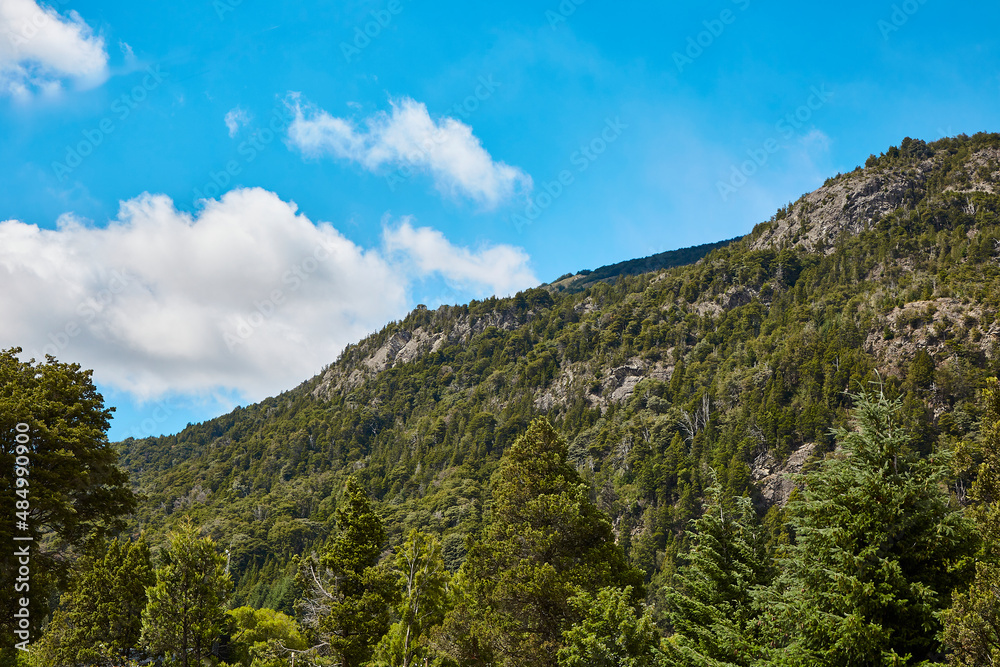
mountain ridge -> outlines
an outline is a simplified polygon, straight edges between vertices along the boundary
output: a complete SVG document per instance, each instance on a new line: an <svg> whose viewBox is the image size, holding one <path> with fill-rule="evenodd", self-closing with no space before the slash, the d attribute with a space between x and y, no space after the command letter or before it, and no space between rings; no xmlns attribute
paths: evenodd
<svg viewBox="0 0 1000 667"><path fill-rule="evenodd" d="M391 541L416 526L442 535L451 568L462 562L465 542L477 535L486 507L490 476L504 450L535 416L547 416L570 443L570 459L583 472L632 562L652 577L668 570L713 469L726 494L754 496L762 511L778 510L792 489L789 476L831 451L830 427L843 424L849 407L845 392L867 384L878 370L888 391L905 398L906 419L923 451L969 431L976 421L975 388L998 369L999 201L992 164L1000 135L978 135L889 150L864 169L834 178L815 192L828 203L810 210L810 192L741 239L723 243L693 263L634 275L606 276L581 290L535 287L511 297L415 311L344 350L335 363L291 390L172 435L118 443L123 462L146 499L134 525L159 535L182 515L191 515L232 552L239 601L290 609L287 559L326 539L342 480L353 473L379 502ZM934 165L908 191L892 186L912 168ZM885 205L878 203L874 183L885 183Z"/></svg>

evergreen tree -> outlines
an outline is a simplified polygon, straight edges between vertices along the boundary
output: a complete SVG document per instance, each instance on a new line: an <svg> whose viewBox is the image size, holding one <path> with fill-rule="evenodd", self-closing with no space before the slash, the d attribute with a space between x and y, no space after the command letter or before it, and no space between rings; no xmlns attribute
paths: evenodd
<svg viewBox="0 0 1000 667"><path fill-rule="evenodd" d="M389 567L379 562L385 543L383 524L357 480L352 477L347 482L344 493L336 513L337 532L316 563L312 558L305 562L300 578L305 581L309 591L300 604L305 624L311 628L319 641L317 651L332 653L344 667L359 667L371 658L375 646L390 627L392 607L400 597L396 577Z"/></svg>
<svg viewBox="0 0 1000 667"><path fill-rule="evenodd" d="M922 460L909 447L909 436L893 420L901 402L864 394L854 396L853 430L834 431L842 451L828 458L819 470L804 477L805 488L800 499L792 500L786 509L797 540L788 550L778 588L782 595L773 601L781 616L773 638L779 646L770 656L774 664L834 666L865 665L909 665L939 658L941 648L935 637L941 626L938 618L959 578L955 567L974 547L970 526L942 486L949 473L947 458L941 455ZM791 636L786 644L781 641L783 632Z"/></svg>
<svg viewBox="0 0 1000 667"><path fill-rule="evenodd" d="M19 360L20 348L0 350L0 466L5 472L0 478L0 500L8 517L0 525L0 541L6 545L0 558L0 636L14 637L15 603L24 598L28 602L30 643L39 638L39 624L48 612L48 600L64 580L70 561L63 556L67 550L83 547L92 538L101 539L110 532L123 528L123 518L137 506L126 475L117 465L117 455L106 439L113 408L104 408L103 398L92 383L92 373L75 364L63 364L48 356L44 363ZM20 564L14 554L15 537L32 539L16 542L18 549L28 549L30 564L30 590L15 591L15 577ZM13 665L13 641L0 645L0 662Z"/></svg>
<svg viewBox="0 0 1000 667"><path fill-rule="evenodd" d="M986 409L981 428L982 439L975 452L981 461L969 496L974 503L970 511L976 522L983 540L984 548L977 561L975 578L969 590L955 594L952 606L943 615L945 625L944 640L954 652L948 657L951 664L961 667L1000 664L1000 388L996 379L990 379L984 393Z"/></svg>
<svg viewBox="0 0 1000 667"><path fill-rule="evenodd" d="M471 548L459 578L469 590L451 614L445 627L453 657L476 664L555 666L565 631L581 618L579 610L570 603L570 598L581 591L593 593L604 586L623 587L632 584L635 597L641 597L642 573L629 568L621 549L615 544L609 520L590 500L589 490L567 459L567 446L546 419L536 419L504 455L493 481L493 503L491 516L480 540Z"/></svg>
<svg viewBox="0 0 1000 667"><path fill-rule="evenodd" d="M570 599L570 603L583 618L564 633L564 647L558 651L559 667L653 667L657 664L659 637L648 611L637 615L631 588L601 588L595 597L583 591Z"/></svg>
<svg viewBox="0 0 1000 667"><path fill-rule="evenodd" d="M62 596L59 609L55 611L42 642L34 648L38 664L71 664L84 663L97 666L116 665L122 660L129 660L137 657L141 635L141 617L147 602L146 587L152 586L155 580L148 546L143 538L134 543L115 539L101 550L94 548L77 561L71 574L67 591Z"/></svg>
<svg viewBox="0 0 1000 667"><path fill-rule="evenodd" d="M441 623L447 610L450 575L443 560L441 542L434 536L413 529L395 556L395 563L403 593L398 612L399 619L382 639L377 650L377 659L373 664L394 667L409 667L422 664L429 654L427 640L430 629Z"/></svg>
<svg viewBox="0 0 1000 667"><path fill-rule="evenodd" d="M706 502L702 516L692 521L688 533L691 546L666 591L666 617L673 633L666 644L667 664L704 667L745 666L752 664L759 652L756 640L755 623L758 613L755 603L755 594L762 587L769 585L775 575L766 546L766 534L755 514L749 499L744 497L734 498L730 509L726 509L721 497L721 487L717 481L706 492Z"/></svg>
<svg viewBox="0 0 1000 667"><path fill-rule="evenodd" d="M226 560L217 550L215 543L209 538L199 538L197 529L189 522L170 535L169 546L162 552L160 565L156 571L156 583L147 590L148 603L142 615L142 640L152 654L164 655L168 664L186 667L200 667L211 653L213 641L219 637L224 627L225 609L233 585L226 567Z"/></svg>

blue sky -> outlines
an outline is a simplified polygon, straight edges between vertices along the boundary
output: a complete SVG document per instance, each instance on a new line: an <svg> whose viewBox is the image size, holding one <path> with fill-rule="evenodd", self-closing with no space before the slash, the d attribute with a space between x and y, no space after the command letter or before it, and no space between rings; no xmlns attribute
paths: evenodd
<svg viewBox="0 0 1000 667"><path fill-rule="evenodd" d="M341 348L422 303L432 306L511 292L581 269L744 234L784 204L901 140L1000 130L1000 8L995 3L883 2L820 4L722 0L689 6L646 2L613 4L589 0L489 3L387 1L326 3L264 3L253 0L181 0L157 7L120 2L0 0L0 222L0 346L23 346L27 357L49 353L94 369L95 381L118 412L110 437L160 434L292 387L334 360Z"/></svg>

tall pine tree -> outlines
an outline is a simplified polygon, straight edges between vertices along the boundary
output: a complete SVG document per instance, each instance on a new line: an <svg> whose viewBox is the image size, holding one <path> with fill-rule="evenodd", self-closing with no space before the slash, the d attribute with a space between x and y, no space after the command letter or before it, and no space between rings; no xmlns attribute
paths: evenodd
<svg viewBox="0 0 1000 667"><path fill-rule="evenodd" d="M775 573L766 547L766 535L747 497L737 497L730 503L722 503L721 488L717 481L706 490L706 502L702 516L692 521L688 533L691 546L671 583L665 590L667 618L673 634L666 643L668 664L696 667L748 666L758 657L755 594L760 588L769 585Z"/></svg>
<svg viewBox="0 0 1000 667"><path fill-rule="evenodd" d="M842 450L826 459L819 470L805 476L802 498L791 501L786 509L797 540L789 549L773 604L780 613L775 635L776 649L770 657L774 664L831 666L876 665L912 665L941 658L941 647L935 637L941 628L938 613L946 606L959 578L955 567L975 547L969 523L949 497L944 484L949 474L948 458L940 454L923 460L909 446L910 438L893 417L901 403L880 395L854 395L853 429L834 431Z"/></svg>
<svg viewBox="0 0 1000 667"><path fill-rule="evenodd" d="M444 644L454 658L470 664L549 667L557 664L557 653L563 645L563 632L582 619L579 611L569 599L582 591L593 594L605 586L621 588L631 584L636 598L641 598L642 574L630 568L614 538L609 520L591 500L588 487L567 460L567 445L546 420L539 418L505 453L493 481L492 510L481 539L473 545L457 579L465 589L444 627Z"/></svg>
<svg viewBox="0 0 1000 667"><path fill-rule="evenodd" d="M386 543L382 521L371 504L365 491L352 476L347 482L342 499L336 513L337 531L317 561L308 558L301 567L300 578L308 592L299 604L304 624L312 630L318 653L332 653L344 667L360 667L372 657L375 646L390 627L392 607L400 597L396 577L387 565L379 562Z"/></svg>

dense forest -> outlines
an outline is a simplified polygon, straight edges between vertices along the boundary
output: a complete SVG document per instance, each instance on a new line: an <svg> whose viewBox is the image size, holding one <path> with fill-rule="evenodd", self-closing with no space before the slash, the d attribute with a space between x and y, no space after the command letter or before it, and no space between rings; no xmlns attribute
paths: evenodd
<svg viewBox="0 0 1000 667"><path fill-rule="evenodd" d="M106 421L85 372L52 361L32 367L5 353L1 427L13 443L26 400L15 383L38 383L32 435L37 448L87 418L79 450L94 456L93 519L45 523L38 537L58 564L32 617L35 642L25 665L117 665L155 661L173 665L506 665L989 665L1000 659L1000 362L1000 134L924 141L909 139L784 207L745 237L663 258L574 275L509 297L416 311L344 351L339 360L291 391L168 436L115 443L122 476L107 462ZM62 414L50 404L72 396L65 386L80 387L90 403Z"/></svg>

